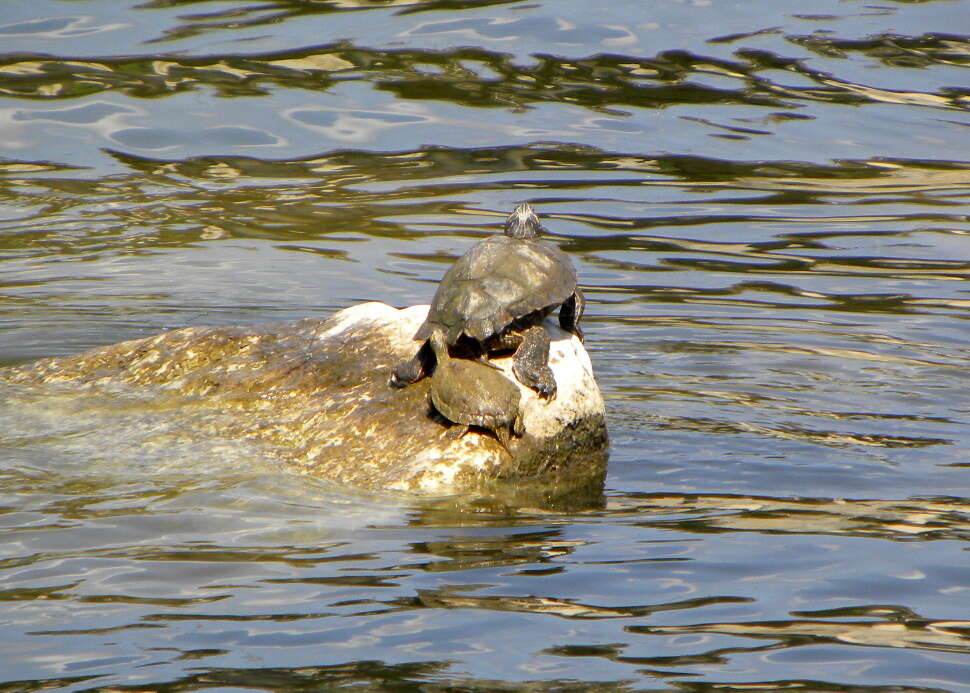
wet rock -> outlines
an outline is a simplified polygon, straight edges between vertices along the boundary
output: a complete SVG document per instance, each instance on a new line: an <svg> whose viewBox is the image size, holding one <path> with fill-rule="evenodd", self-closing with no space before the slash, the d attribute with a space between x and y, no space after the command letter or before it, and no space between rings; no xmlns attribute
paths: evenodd
<svg viewBox="0 0 970 693"><path fill-rule="evenodd" d="M366 489L442 494L486 490L509 482L519 491L531 489L543 495L601 488L605 472L607 439L603 401L594 380L588 355L579 340L549 320L546 325L553 337L550 362L558 384L558 397L551 402L541 401L532 390L520 385L525 436L511 440L510 455L491 434L474 430L458 439L448 435L448 424L429 407L429 379L399 390L388 386L389 370L412 354L417 344L411 339L427 314L427 305L398 310L381 303L364 303L341 311L324 321L310 319L279 325L246 327L182 328L153 337L97 348L76 356L45 359L15 368L0 369L0 385L21 397L69 393L105 408L147 408L165 417L165 444L176 445L183 440L246 441L303 473ZM494 360L515 383L510 357ZM113 432L101 430L108 446Z"/></svg>

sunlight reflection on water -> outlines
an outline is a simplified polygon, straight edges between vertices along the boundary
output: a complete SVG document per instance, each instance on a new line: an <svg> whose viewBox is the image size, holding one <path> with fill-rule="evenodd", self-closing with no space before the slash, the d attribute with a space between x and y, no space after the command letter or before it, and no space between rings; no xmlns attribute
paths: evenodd
<svg viewBox="0 0 970 693"><path fill-rule="evenodd" d="M13 364L192 325L252 324L325 315L356 302L426 303L447 264L486 234L497 232L511 204L528 198L577 267L588 300L587 343L608 408L612 451L602 508L510 507L495 499L416 499L362 493L291 474L262 450L235 440L147 445L138 427L166 422L87 399L26 399L8 388L0 392L0 500L2 600L0 688L67 690L458 686L470 690L780 689L970 691L966 559L970 522L967 349L969 164L966 155L968 38L959 31L960 5L945 1L879 5L772 3L615 4L480 2L118 2L46 0L3 8L0 63L0 364Z"/></svg>

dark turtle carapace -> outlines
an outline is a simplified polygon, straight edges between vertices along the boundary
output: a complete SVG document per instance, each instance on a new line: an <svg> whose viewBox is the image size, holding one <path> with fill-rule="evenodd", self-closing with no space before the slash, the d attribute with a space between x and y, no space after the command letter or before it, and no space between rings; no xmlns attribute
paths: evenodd
<svg viewBox="0 0 970 693"><path fill-rule="evenodd" d="M462 436L473 426L490 430L510 455L509 447L512 435L522 436L524 432L520 411L521 394L519 388L499 370L474 360L450 357L442 333L435 333L431 338L437 361L430 388L433 407L446 419L461 426L449 434Z"/></svg>
<svg viewBox="0 0 970 693"><path fill-rule="evenodd" d="M571 261L562 251L538 238L543 229L536 214L526 202L517 206L507 218L503 235L492 236L476 244L449 268L436 291L426 320L415 334L415 339L423 342L414 357L395 367L390 384L399 387L416 382L430 373L436 356L431 337L437 335L454 356L481 360L486 363L490 353L513 350L513 371L519 380L546 399L556 395L556 382L549 366L550 336L540 322L558 307L560 326L582 338L578 322L583 313L584 299L577 285L577 275Z"/></svg>

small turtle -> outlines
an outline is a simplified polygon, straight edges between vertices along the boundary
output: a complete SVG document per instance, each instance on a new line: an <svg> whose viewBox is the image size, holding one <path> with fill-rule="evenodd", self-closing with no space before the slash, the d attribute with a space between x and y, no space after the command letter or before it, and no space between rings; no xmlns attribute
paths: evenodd
<svg viewBox="0 0 970 693"><path fill-rule="evenodd" d="M443 417L461 426L449 435L460 437L468 432L470 425L490 430L508 453L512 454L509 447L512 435L521 436L524 432L519 408L521 395L518 387L498 370L477 361L449 357L443 334L439 332L430 337L437 360L437 365L431 380L431 400L434 407Z"/></svg>
<svg viewBox="0 0 970 693"><path fill-rule="evenodd" d="M426 320L413 337L424 342L414 357L396 367L390 381L391 385L401 387L419 380L429 374L431 367L429 343L432 336L440 333L448 347L484 362L489 352L513 349L513 372L519 380L545 398L554 398L557 390L554 376L548 364L551 338L540 322L558 307L560 326L583 339L578 323L584 309L584 298L577 285L577 275L571 261L561 250L538 239L543 228L529 204L521 203L507 217L503 235L492 236L476 244L449 268L436 291Z"/></svg>

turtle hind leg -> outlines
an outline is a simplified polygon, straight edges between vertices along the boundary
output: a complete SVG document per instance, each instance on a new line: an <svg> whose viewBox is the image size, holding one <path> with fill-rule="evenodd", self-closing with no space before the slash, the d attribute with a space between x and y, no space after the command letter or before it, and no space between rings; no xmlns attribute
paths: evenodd
<svg viewBox="0 0 970 693"><path fill-rule="evenodd" d="M401 388L419 381L430 374L435 365L434 354L426 341L411 359L400 363L393 369L389 381L391 387Z"/></svg>
<svg viewBox="0 0 970 693"><path fill-rule="evenodd" d="M524 424L522 418L521 414L516 416L511 425L511 432L514 436L519 437L524 436L525 432Z"/></svg>
<svg viewBox="0 0 970 693"><path fill-rule="evenodd" d="M551 400L556 397L557 387L554 375L548 364L549 359L551 339L546 329L539 324L526 329L522 333L522 340L513 357L513 371L520 382L532 389L542 398Z"/></svg>
<svg viewBox="0 0 970 693"><path fill-rule="evenodd" d="M445 433L445 436L448 440L457 441L464 437L470 430L470 426L463 424L455 424L449 426Z"/></svg>
<svg viewBox="0 0 970 693"><path fill-rule="evenodd" d="M561 305L559 312L559 322L561 327L565 330L573 333L582 341L584 341L584 335L579 323L585 309L585 298L578 286L573 294Z"/></svg>
<svg viewBox="0 0 970 693"><path fill-rule="evenodd" d="M501 426L495 428L466 425L464 424L454 424L447 429L444 435L447 440L456 442L461 439L474 428L477 431L481 433L491 433L507 453L513 457L510 447L511 439L510 431Z"/></svg>
<svg viewBox="0 0 970 693"><path fill-rule="evenodd" d="M494 432L496 438L501 445L507 453L511 456L512 454L509 448L510 440L509 432L503 429L499 429Z"/></svg>
<svg viewBox="0 0 970 693"><path fill-rule="evenodd" d="M486 429L492 432L496 439L511 457L515 457L510 446L513 437L520 438L525 434L525 431L520 414L516 414L515 418L506 425L502 424Z"/></svg>
<svg viewBox="0 0 970 693"><path fill-rule="evenodd" d="M511 432L505 426L497 426L494 430L490 429L494 435L496 439L508 454L512 457L514 457L510 448L511 438Z"/></svg>

